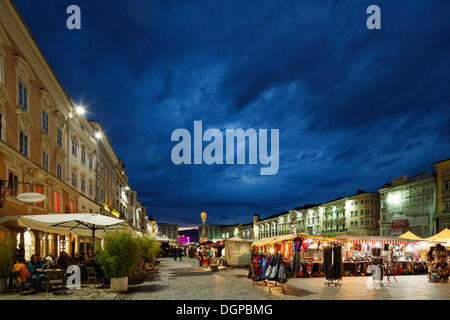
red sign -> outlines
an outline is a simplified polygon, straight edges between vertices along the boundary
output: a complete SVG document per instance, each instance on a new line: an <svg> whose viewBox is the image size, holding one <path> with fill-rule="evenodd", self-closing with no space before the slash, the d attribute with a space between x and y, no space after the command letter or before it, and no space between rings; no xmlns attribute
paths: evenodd
<svg viewBox="0 0 450 320"><path fill-rule="evenodd" d="M405 229L407 229L409 226L409 220L407 219L403 219L399 220L395 220L391 222L391 233L403 233Z"/></svg>

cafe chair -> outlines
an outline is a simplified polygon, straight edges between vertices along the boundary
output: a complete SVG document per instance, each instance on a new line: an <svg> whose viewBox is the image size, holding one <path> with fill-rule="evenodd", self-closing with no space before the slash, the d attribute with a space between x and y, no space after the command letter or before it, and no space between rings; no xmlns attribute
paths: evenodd
<svg viewBox="0 0 450 320"><path fill-rule="evenodd" d="M23 277L22 276L19 271L14 271L14 276L15 290L16 294L18 291L21 296L22 294L22 292L27 285L27 284L31 286L31 280ZM18 279L22 280L19 283Z"/></svg>
<svg viewBox="0 0 450 320"><path fill-rule="evenodd" d="M47 294L49 293L51 289L56 288L56 289L60 288L61 292L59 293L64 294L64 291L66 283L65 272L63 271L49 271L48 270L46 282L47 280Z"/></svg>
<svg viewBox="0 0 450 320"><path fill-rule="evenodd" d="M94 267L87 267L87 283L90 284L92 280L96 288L99 284L100 285L104 284L104 278L98 275L98 273L96 272Z"/></svg>

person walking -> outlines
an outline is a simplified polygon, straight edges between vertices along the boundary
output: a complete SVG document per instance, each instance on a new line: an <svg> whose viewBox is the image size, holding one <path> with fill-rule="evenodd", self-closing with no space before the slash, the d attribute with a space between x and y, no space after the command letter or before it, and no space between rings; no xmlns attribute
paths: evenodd
<svg viewBox="0 0 450 320"><path fill-rule="evenodd" d="M182 248L178 248L178 251L179 261L182 262L183 251Z"/></svg>
<svg viewBox="0 0 450 320"><path fill-rule="evenodd" d="M177 261L178 251L176 247L174 245L172 248L172 253L174 257L174 261Z"/></svg>
<svg viewBox="0 0 450 320"><path fill-rule="evenodd" d="M197 250L197 255L199 262L199 267L201 268L202 266L203 254L201 249L200 246Z"/></svg>

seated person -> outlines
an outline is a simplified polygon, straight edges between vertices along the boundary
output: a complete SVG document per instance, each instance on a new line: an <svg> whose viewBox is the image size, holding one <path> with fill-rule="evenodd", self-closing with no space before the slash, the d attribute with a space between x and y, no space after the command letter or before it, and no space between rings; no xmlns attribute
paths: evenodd
<svg viewBox="0 0 450 320"><path fill-rule="evenodd" d="M19 257L17 262L14 266L14 271L18 271L19 272L21 277L19 277L16 279L19 284L24 284L25 289L27 290L31 287L28 281L31 280L31 275L27 267L25 259L23 257ZM32 288L30 290L31 294L32 293L36 292L36 289Z"/></svg>
<svg viewBox="0 0 450 320"><path fill-rule="evenodd" d="M60 255L57 261L57 264L60 269L62 269L66 270L69 265L69 258L68 254L64 251L61 251Z"/></svg>
<svg viewBox="0 0 450 320"><path fill-rule="evenodd" d="M40 257L35 254L31 256L30 263L29 262L28 267L27 267L31 275L31 280L33 287L36 287L40 285L40 281L45 277L45 273L42 271L46 268L44 264L42 264Z"/></svg>
<svg viewBox="0 0 450 320"><path fill-rule="evenodd" d="M39 256L35 254L36 255L32 255L30 262L28 265L28 269L31 275L38 275L36 276L42 275L43 277L44 273L42 272L45 268L45 266L41 261Z"/></svg>
<svg viewBox="0 0 450 320"><path fill-rule="evenodd" d="M78 253L74 253L70 258L69 261L70 259L70 264L75 265L77 265L81 263L80 257L79 257Z"/></svg>

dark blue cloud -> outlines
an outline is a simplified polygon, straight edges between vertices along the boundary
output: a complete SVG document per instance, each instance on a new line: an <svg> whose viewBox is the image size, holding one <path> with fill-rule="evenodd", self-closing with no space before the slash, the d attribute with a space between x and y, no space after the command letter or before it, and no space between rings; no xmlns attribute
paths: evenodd
<svg viewBox="0 0 450 320"><path fill-rule="evenodd" d="M82 101L89 107L89 117L101 121L119 156L125 161L131 185L158 220L189 225L199 225L201 211L208 211L210 223L248 223L255 212L267 216L307 203L315 203L354 193L358 188L373 192L393 177L432 169L431 163L448 157L450 148L450 80L449 1L444 1L309 1L241 1L155 1L140 0L126 1L47 1L17 0L17 5L65 88L75 101ZM280 170L277 176L260 176L257 166L176 166L170 162L170 135L175 128L186 128L193 132L193 120L202 120L205 128L280 128ZM70 31L65 28L65 8L72 3L82 8L82 31ZM365 27L366 9L371 3L380 5L382 12L382 30L370 31Z"/></svg>

